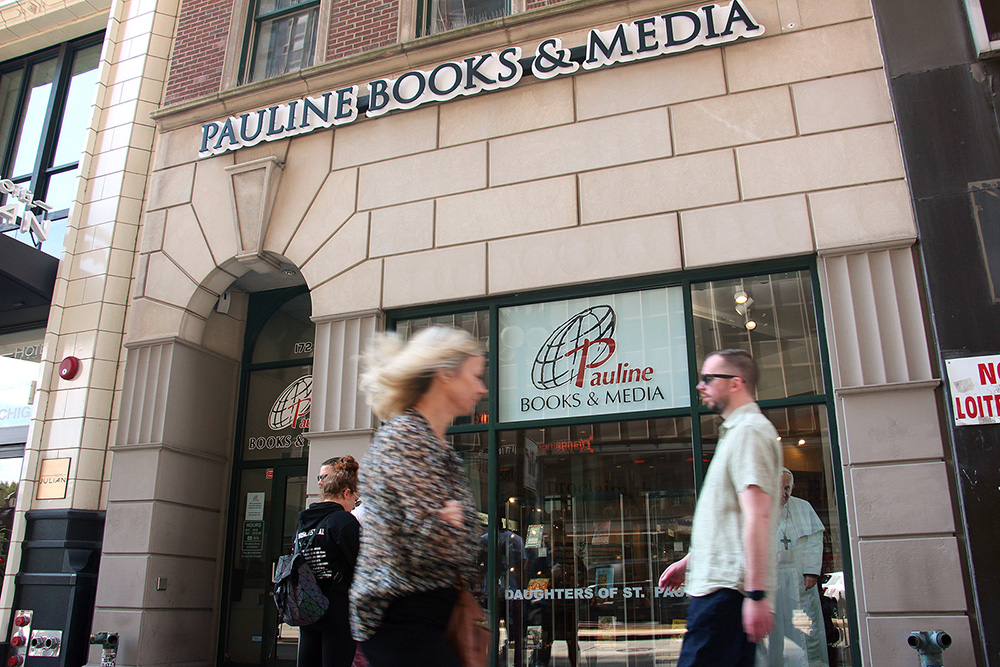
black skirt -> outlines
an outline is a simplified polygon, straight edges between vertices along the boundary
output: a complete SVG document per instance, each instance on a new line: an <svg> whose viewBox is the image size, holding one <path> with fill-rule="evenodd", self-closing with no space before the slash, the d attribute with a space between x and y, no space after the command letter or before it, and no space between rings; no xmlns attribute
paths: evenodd
<svg viewBox="0 0 1000 667"><path fill-rule="evenodd" d="M372 667L461 667L461 663L446 641L445 633L457 595L455 587L446 587L396 599L387 608L381 624L372 637L361 645L362 650Z"/></svg>

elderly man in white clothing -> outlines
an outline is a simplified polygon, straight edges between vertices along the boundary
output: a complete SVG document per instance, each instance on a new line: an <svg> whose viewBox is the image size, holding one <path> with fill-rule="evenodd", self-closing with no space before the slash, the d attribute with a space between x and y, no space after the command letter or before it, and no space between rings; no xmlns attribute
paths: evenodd
<svg viewBox="0 0 1000 667"><path fill-rule="evenodd" d="M775 623L768 639L766 652L762 647L758 664L773 667L797 666L808 667L828 667L827 645L818 584L822 563L824 526L811 505L807 501L790 495L794 485L794 475L786 468L782 468L781 497L776 536L777 570L777 591L775 601Z"/></svg>

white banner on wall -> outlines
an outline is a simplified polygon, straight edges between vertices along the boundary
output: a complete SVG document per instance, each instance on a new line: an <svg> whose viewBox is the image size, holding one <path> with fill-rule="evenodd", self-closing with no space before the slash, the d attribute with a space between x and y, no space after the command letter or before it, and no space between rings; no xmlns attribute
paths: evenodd
<svg viewBox="0 0 1000 667"><path fill-rule="evenodd" d="M38 362L12 358L8 356L0 356L0 428L19 426L25 426L29 424L33 413L33 407L28 403L31 392L31 383L38 378L40 366Z"/></svg>
<svg viewBox="0 0 1000 667"><path fill-rule="evenodd" d="M649 290L503 308L499 312L499 411L502 422L634 412L688 406L690 402L682 287L669 287Z"/></svg>
<svg viewBox="0 0 1000 667"><path fill-rule="evenodd" d="M971 357L945 360L951 390L953 411L956 425L1000 424L1000 354L991 356Z"/></svg>

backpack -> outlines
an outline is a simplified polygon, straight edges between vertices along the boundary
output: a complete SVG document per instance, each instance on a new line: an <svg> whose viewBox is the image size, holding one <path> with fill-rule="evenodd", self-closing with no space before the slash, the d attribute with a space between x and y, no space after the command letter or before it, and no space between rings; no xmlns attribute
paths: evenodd
<svg viewBox="0 0 1000 667"><path fill-rule="evenodd" d="M278 560L273 578L274 590L273 596L281 622L294 626L304 626L314 624L324 616L329 607L329 601L321 589L311 568L299 549L298 539L296 535L293 553L280 556ZM313 541L311 536L309 542L309 546Z"/></svg>

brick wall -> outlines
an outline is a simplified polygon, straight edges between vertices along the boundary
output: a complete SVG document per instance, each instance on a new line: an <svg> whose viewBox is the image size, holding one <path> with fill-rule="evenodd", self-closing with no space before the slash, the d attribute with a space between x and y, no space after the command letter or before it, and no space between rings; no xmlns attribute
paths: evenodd
<svg viewBox="0 0 1000 667"><path fill-rule="evenodd" d="M230 0L182 0L164 103L168 105L199 97L219 91L226 45L234 2Z"/></svg>
<svg viewBox="0 0 1000 667"><path fill-rule="evenodd" d="M327 61L376 49L393 44L397 41L400 6L399 0L351 0L335 2L331 12L331 22L326 54Z"/></svg>
<svg viewBox="0 0 1000 667"><path fill-rule="evenodd" d="M182 102L219 91L229 27L235 0L183 0L165 98L166 105ZM330 61L394 44L397 39L401 0L337 0L331 9L330 30L324 61ZM528 0L526 6L528 10L559 3L566 0Z"/></svg>

